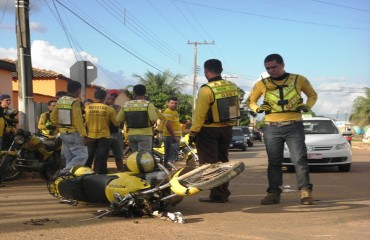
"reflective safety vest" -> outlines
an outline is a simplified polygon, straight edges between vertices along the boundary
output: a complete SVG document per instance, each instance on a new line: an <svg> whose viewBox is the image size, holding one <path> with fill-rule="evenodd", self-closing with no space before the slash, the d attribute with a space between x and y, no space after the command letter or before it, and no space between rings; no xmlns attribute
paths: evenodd
<svg viewBox="0 0 370 240"><path fill-rule="evenodd" d="M228 122L226 121L236 120L240 117L239 100L239 91L237 86L232 82L225 80L219 80L217 81L213 81L208 83L202 86L208 86L212 90L214 97L214 101L209 108L205 122L206 124L213 123Z"/></svg>
<svg viewBox="0 0 370 240"><path fill-rule="evenodd" d="M41 132L44 135L52 135L50 136L56 135L56 134L55 130L42 129ZM53 125L50 119L50 112L46 112L44 113L46 117L45 127L46 126Z"/></svg>
<svg viewBox="0 0 370 240"><path fill-rule="evenodd" d="M150 121L149 123L148 108L150 102L145 100L131 100L123 105L123 109L125 113L127 125L128 128L146 128L151 126Z"/></svg>
<svg viewBox="0 0 370 240"><path fill-rule="evenodd" d="M297 104L304 102L300 94L296 88L296 83L298 75L294 74L290 74L282 85L278 85L270 78L263 79L262 81L265 85L267 90L266 91L264 100L272 107L271 111L267 112L267 114L271 113L286 112L299 112L297 109Z"/></svg>
<svg viewBox="0 0 370 240"><path fill-rule="evenodd" d="M58 100L56 105L58 113L58 121L59 125L63 127L66 126L72 126L72 106L75 101L77 101L76 99L69 96L64 96Z"/></svg>

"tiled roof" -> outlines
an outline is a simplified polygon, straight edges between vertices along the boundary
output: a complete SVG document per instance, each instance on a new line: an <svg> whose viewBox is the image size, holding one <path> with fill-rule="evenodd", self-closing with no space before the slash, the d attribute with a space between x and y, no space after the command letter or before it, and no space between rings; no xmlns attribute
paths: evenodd
<svg viewBox="0 0 370 240"><path fill-rule="evenodd" d="M33 78L59 78L68 80L69 78L63 75L53 71L49 70L34 68L33 69ZM3 62L5 64L14 64L14 69L13 74L12 72L13 77L17 78L17 73L15 67L16 61L8 59L0 59L0 67L2 66L1 62Z"/></svg>

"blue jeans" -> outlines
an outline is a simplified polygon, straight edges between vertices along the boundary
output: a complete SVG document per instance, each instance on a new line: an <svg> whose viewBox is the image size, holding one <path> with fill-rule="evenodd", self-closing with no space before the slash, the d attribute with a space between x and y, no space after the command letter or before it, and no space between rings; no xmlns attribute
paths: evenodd
<svg viewBox="0 0 370 240"><path fill-rule="evenodd" d="M71 133L61 133L60 137L62 141L62 155L65 157L66 161L66 167L60 171L63 172L67 172L73 167L78 165L79 166L84 166L87 160L88 156L88 152L87 147L84 143L84 139L80 136L78 132L75 132Z"/></svg>
<svg viewBox="0 0 370 240"><path fill-rule="evenodd" d="M286 142L290 152L291 162L294 164L296 173L297 187L299 190L303 188L312 190L313 185L310 183L308 162L307 157L307 151L305 143L305 136L303 122L295 122L294 124L286 126L277 126L265 125L264 130L264 138L268 159L268 176L269 186L266 192L280 194L281 192L280 186L282 186L283 182L282 167L284 147L284 142Z"/></svg>
<svg viewBox="0 0 370 240"><path fill-rule="evenodd" d="M153 136L149 135L129 135L128 138L129 143L132 150L132 152L141 151L146 151L149 153L151 153L152 152Z"/></svg>
<svg viewBox="0 0 370 240"><path fill-rule="evenodd" d="M164 162L165 164L169 162L173 163L173 162L177 161L179 145L177 141L176 143L174 140L174 137L170 136L166 136L165 138L164 136L164 150L165 148ZM180 140L180 137L175 137L179 140Z"/></svg>
<svg viewBox="0 0 370 240"><path fill-rule="evenodd" d="M106 174L108 173L107 162L110 146L111 141L110 138L99 138L97 139L91 139L88 144L88 159L85 165L91 168L92 166L93 161L94 163L94 171L99 174Z"/></svg>

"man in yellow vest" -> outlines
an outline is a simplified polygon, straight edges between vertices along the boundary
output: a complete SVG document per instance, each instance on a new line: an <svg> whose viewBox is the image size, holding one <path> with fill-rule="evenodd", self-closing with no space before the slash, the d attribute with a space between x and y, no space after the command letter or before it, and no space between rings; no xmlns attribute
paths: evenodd
<svg viewBox="0 0 370 240"><path fill-rule="evenodd" d="M84 166L88 157L87 140L87 136L86 127L84 123L81 108L81 104L78 99L81 93L81 83L72 80L68 82L67 91L67 95L60 98L57 102L57 104L50 116L51 122L59 128L60 136L62 143L62 153L66 160L66 167L60 171L60 174L66 173L73 167L78 165L80 166Z"/></svg>
<svg viewBox="0 0 370 240"><path fill-rule="evenodd" d="M239 93L238 88L233 82L222 79L221 74L223 70L221 61L214 59L209 59L204 64L204 72L205 76L208 80L208 84L203 85L199 90L192 125L190 129L189 140L190 144L196 141L196 146L198 153L200 164L212 163L229 161L228 154L229 145L232 138L232 126L235 126L240 115L239 104ZM199 202L224 203L228 202L230 194L228 187L228 182L211 190L208 198L200 198Z"/></svg>
<svg viewBox="0 0 370 240"><path fill-rule="evenodd" d="M178 101L177 97L170 97L167 104L168 108L163 112L165 119L165 123L163 128L164 146L165 150L164 161L166 167L168 162L174 162L177 160L179 144L181 137L181 126L179 118L179 114L177 111Z"/></svg>
<svg viewBox="0 0 370 240"><path fill-rule="evenodd" d="M308 112L317 101L317 94L307 79L303 76L285 72L284 68L285 66L283 59L279 54L271 54L266 57L264 61L264 65L267 71L270 76L257 82L253 88L247 100L247 103L250 109L258 113L265 113L264 140L268 157L268 178L269 186L267 189L267 196L261 200L261 204L265 205L276 204L280 203L280 196L282 191L280 188L283 182L282 167L284 147L285 142L290 150L291 161L295 166L297 181L297 188L300 190L301 204L306 205L313 204L312 194L311 194L313 186L310 182L304 129L301 112ZM257 102L262 95L264 96L263 103L259 106ZM305 104L301 96L302 91L307 97L307 101Z"/></svg>
<svg viewBox="0 0 370 240"><path fill-rule="evenodd" d="M134 86L133 91L135 96L133 100L125 103L122 107L117 116L117 122L125 122L126 127L128 132L128 140L133 152L139 151L143 151L152 152L153 140L153 127L154 123L158 120L160 112L156 108L153 104L146 100L145 96L146 92L146 88L143 84L139 84Z"/></svg>
<svg viewBox="0 0 370 240"><path fill-rule="evenodd" d="M39 123L38 124L38 128L41 132L41 134L45 136L50 138L55 137L58 133L57 127L51 122L50 117L51 112L52 112L56 105L57 100L50 100L48 103L48 107L49 111L45 112L40 115Z"/></svg>

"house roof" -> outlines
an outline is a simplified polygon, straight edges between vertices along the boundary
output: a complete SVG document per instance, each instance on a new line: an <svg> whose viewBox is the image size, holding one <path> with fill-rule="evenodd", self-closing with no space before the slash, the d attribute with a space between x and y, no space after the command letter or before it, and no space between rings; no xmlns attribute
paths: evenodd
<svg viewBox="0 0 370 240"><path fill-rule="evenodd" d="M32 68L33 72L33 78L49 78L47 79L53 78L57 78L61 79L70 80L70 78L56 72L49 70L42 69L36 68ZM7 70L12 71L12 76L15 78L17 78L16 64L16 61L8 59L0 59L0 68Z"/></svg>

